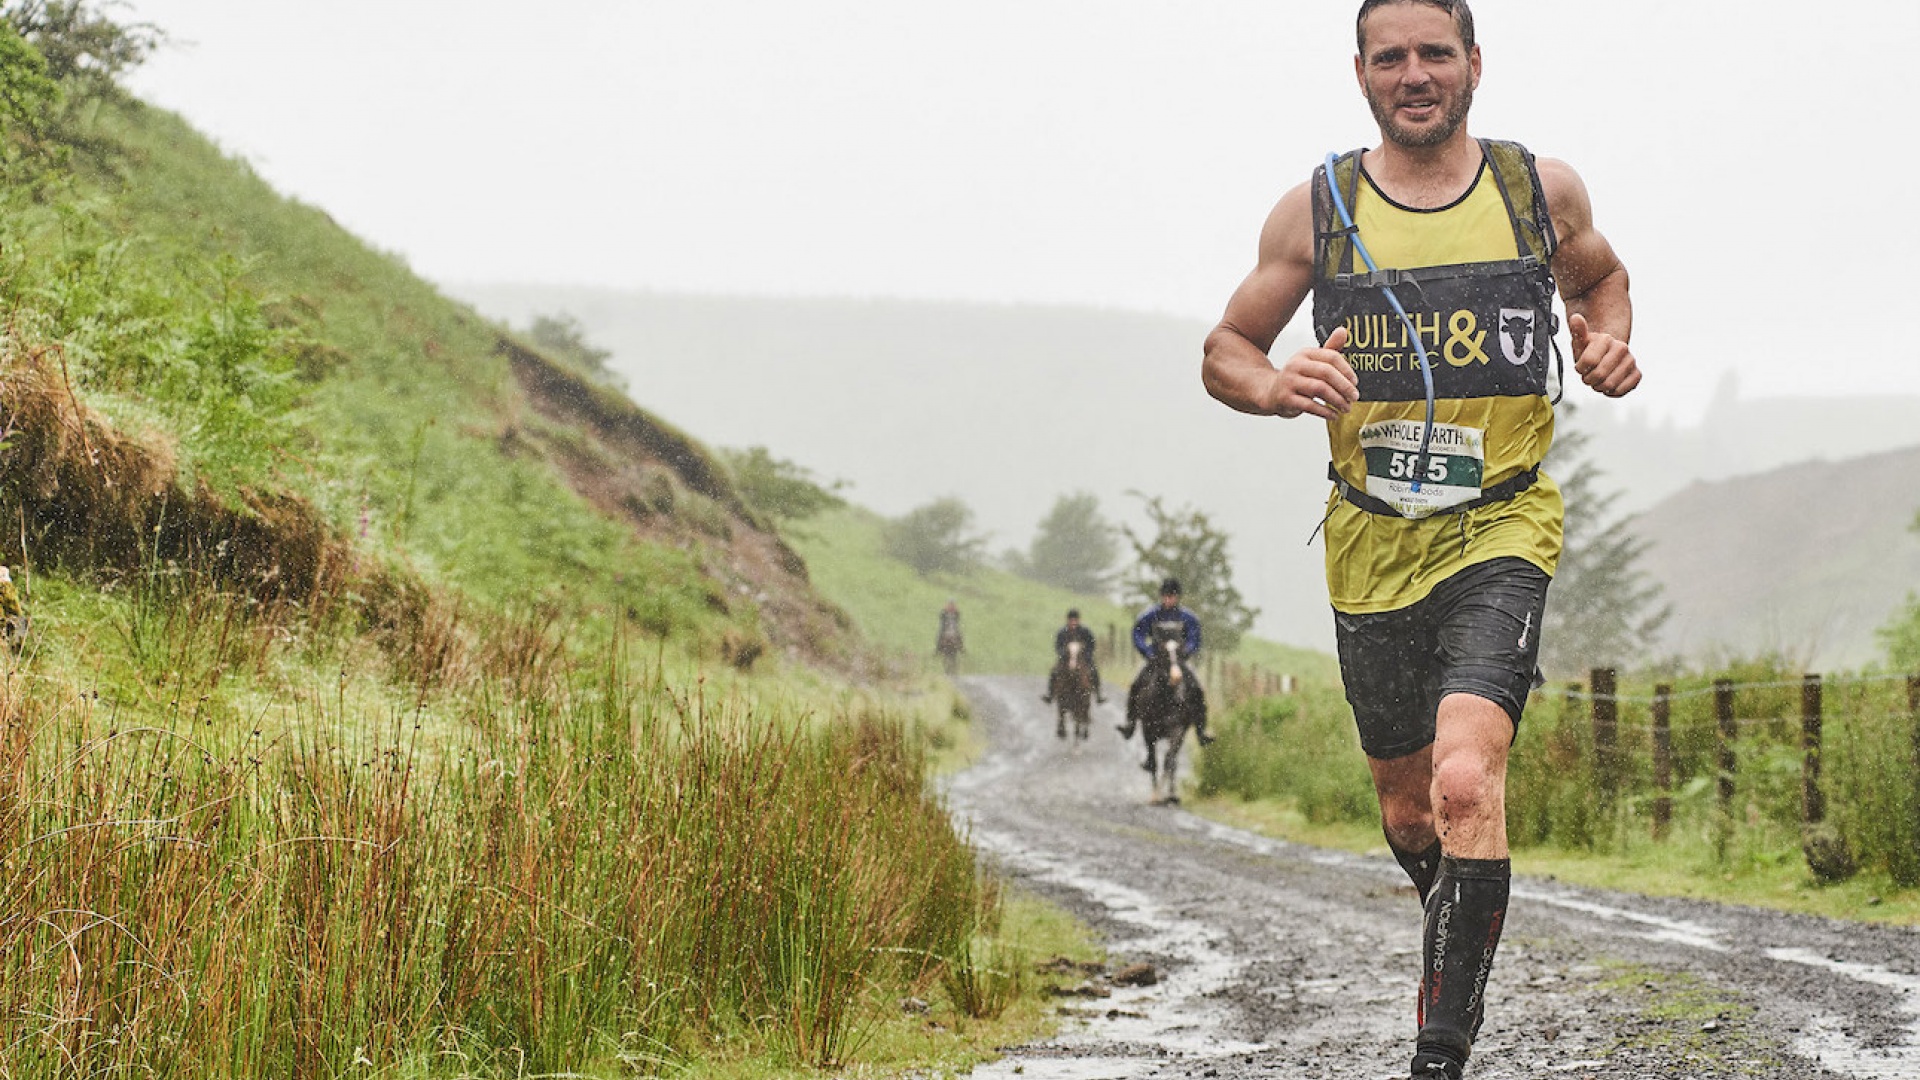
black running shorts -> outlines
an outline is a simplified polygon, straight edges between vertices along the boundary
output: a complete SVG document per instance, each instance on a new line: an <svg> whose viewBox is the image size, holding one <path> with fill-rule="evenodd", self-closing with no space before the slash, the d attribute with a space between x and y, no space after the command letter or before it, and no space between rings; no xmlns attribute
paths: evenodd
<svg viewBox="0 0 1920 1080"><path fill-rule="evenodd" d="M1389 760L1420 750L1434 742L1438 704L1449 693L1468 693L1490 700L1505 710L1517 729L1527 697L1542 681L1537 666L1540 630L1550 577L1532 564L1517 558L1500 558L1465 568L1437 585L1426 598L1396 611L1357 615L1335 612L1338 654L1348 701L1354 710L1362 747L1370 758Z"/></svg>

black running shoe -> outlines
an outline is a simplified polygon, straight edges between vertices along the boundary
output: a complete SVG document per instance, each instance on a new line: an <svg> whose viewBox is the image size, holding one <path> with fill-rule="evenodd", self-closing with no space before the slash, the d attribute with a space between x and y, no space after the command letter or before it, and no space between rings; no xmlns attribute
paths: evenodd
<svg viewBox="0 0 1920 1080"><path fill-rule="evenodd" d="M1412 1065L1412 1080L1462 1080L1463 1067L1451 1059L1440 1054L1423 1051L1415 1055Z"/></svg>

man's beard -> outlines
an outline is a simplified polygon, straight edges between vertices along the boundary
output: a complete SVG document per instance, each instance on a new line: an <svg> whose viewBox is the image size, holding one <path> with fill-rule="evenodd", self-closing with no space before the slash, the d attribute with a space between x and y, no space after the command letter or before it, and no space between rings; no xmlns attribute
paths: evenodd
<svg viewBox="0 0 1920 1080"><path fill-rule="evenodd" d="M1440 145L1452 137L1466 120L1473 98L1473 87L1469 84L1462 86L1451 107L1447 109L1438 123L1428 127L1412 128L1401 126L1393 120L1393 106L1382 103L1369 91L1367 97L1370 108L1385 137L1396 145L1411 149L1422 149Z"/></svg>

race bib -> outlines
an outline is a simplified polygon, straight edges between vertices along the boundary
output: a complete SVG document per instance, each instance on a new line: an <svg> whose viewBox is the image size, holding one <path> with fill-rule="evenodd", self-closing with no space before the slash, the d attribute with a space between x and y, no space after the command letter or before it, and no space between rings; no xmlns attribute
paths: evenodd
<svg viewBox="0 0 1920 1080"><path fill-rule="evenodd" d="M1477 428L1435 423L1425 459L1419 453L1425 424L1410 420L1386 420L1362 426L1358 439L1366 461L1365 491L1410 519L1423 518L1480 497L1484 467L1484 432ZM1412 488L1417 479L1421 485L1417 492Z"/></svg>

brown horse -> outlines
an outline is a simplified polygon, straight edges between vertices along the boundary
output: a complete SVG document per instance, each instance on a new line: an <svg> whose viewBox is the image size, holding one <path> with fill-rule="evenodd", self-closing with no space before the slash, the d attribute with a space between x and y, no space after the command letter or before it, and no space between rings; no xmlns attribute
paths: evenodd
<svg viewBox="0 0 1920 1080"><path fill-rule="evenodd" d="M1092 666L1082 654L1084 644L1079 639L1067 642L1067 654L1056 667L1051 677L1053 694L1057 712L1056 736L1064 740L1068 735L1068 721L1072 720L1072 732L1076 745L1089 739L1090 713L1093 694Z"/></svg>
<svg viewBox="0 0 1920 1080"><path fill-rule="evenodd" d="M940 655L944 672L949 676L957 675L959 666L959 655L964 649L963 641L957 629L950 631L943 631L938 637L936 644L936 652Z"/></svg>

